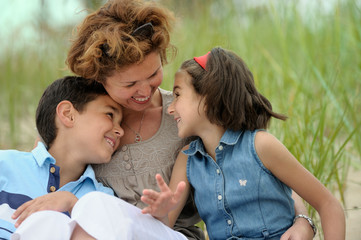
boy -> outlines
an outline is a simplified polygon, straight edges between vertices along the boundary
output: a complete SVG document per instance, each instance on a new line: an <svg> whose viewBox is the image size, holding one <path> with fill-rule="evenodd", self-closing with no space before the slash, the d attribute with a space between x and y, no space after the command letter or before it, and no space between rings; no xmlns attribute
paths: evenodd
<svg viewBox="0 0 361 240"><path fill-rule="evenodd" d="M41 98L36 113L36 125L40 136L44 143L39 142L36 148L29 152L22 152L14 150L0 150L0 239L8 239L22 221L32 213L40 210L49 209L64 212L70 212L78 198L91 191L99 191L113 195L113 191L97 182L91 164L97 164L109 162L113 153L119 147L119 139L123 136L124 132L120 125L122 118L122 110L119 104L113 101L100 83L82 78L69 76L55 81L46 89Z"/></svg>

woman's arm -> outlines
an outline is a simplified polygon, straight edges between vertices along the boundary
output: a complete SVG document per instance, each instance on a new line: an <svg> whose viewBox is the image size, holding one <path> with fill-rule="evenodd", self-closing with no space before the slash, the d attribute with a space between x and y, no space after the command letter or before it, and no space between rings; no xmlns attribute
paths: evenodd
<svg viewBox="0 0 361 240"><path fill-rule="evenodd" d="M345 239L345 216L341 205L339 202L323 184L298 162L296 158L289 152L285 146L272 135L266 132L258 132L256 136L255 143L257 153L264 165L279 179L291 188L317 210L320 216L325 239L334 239L336 240Z"/></svg>

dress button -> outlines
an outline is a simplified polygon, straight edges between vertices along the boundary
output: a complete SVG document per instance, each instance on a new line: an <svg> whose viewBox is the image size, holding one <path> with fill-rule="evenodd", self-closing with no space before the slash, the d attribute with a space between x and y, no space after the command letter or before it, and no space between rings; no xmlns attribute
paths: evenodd
<svg viewBox="0 0 361 240"><path fill-rule="evenodd" d="M218 175L220 174L220 170L218 168L216 171Z"/></svg>
<svg viewBox="0 0 361 240"><path fill-rule="evenodd" d="M128 147L125 145L124 146L123 145L121 149L123 152L126 151Z"/></svg>
<svg viewBox="0 0 361 240"><path fill-rule="evenodd" d="M130 170L131 169L131 165L130 164L126 164L125 166L126 170Z"/></svg>
<svg viewBox="0 0 361 240"><path fill-rule="evenodd" d="M219 150L223 150L223 146L221 144L218 148Z"/></svg>
<svg viewBox="0 0 361 240"><path fill-rule="evenodd" d="M231 225L232 223L232 221L231 220L227 220L228 225Z"/></svg>
<svg viewBox="0 0 361 240"><path fill-rule="evenodd" d="M52 186L51 185L50 190L51 192L55 192L56 191L56 187Z"/></svg>
<svg viewBox="0 0 361 240"><path fill-rule="evenodd" d="M126 161L130 160L129 159L129 155L124 155L123 159Z"/></svg>
<svg viewBox="0 0 361 240"><path fill-rule="evenodd" d="M222 200L222 196L220 195L218 195L218 200Z"/></svg>
<svg viewBox="0 0 361 240"><path fill-rule="evenodd" d="M55 173L56 170L55 167L51 167L50 170L51 173Z"/></svg>

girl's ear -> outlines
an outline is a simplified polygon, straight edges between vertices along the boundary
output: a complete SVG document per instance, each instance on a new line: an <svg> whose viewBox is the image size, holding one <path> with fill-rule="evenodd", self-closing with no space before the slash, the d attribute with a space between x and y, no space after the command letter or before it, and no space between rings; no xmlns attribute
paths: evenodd
<svg viewBox="0 0 361 240"><path fill-rule="evenodd" d="M75 112L76 110L71 102L67 100L63 100L57 105L56 112L57 116L62 124L66 126L67 127L72 127L75 121L74 122L75 116Z"/></svg>

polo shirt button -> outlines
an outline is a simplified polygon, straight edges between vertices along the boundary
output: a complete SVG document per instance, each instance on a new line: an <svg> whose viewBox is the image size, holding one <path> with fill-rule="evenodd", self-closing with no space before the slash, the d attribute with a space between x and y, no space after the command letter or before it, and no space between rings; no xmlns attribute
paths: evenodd
<svg viewBox="0 0 361 240"><path fill-rule="evenodd" d="M130 164L126 164L125 166L126 170L130 170L131 169L131 165Z"/></svg>
<svg viewBox="0 0 361 240"><path fill-rule="evenodd" d="M50 190L51 192L55 192L56 191L56 187L52 186L51 185Z"/></svg>
<svg viewBox="0 0 361 240"><path fill-rule="evenodd" d="M126 155L122 158L126 161L130 160L129 159L129 155Z"/></svg>
<svg viewBox="0 0 361 240"><path fill-rule="evenodd" d="M231 220L227 220L228 225L231 225L232 223L232 221Z"/></svg>
<svg viewBox="0 0 361 240"><path fill-rule="evenodd" d="M222 200L222 196L220 195L218 195L218 200Z"/></svg>
<svg viewBox="0 0 361 240"><path fill-rule="evenodd" d="M126 151L128 147L125 145L124 146L123 145L121 149L123 152Z"/></svg>
<svg viewBox="0 0 361 240"><path fill-rule="evenodd" d="M55 167L51 167L50 170L51 173L55 173L56 170Z"/></svg>
<svg viewBox="0 0 361 240"><path fill-rule="evenodd" d="M219 150L223 150L223 146L221 144L218 148Z"/></svg>
<svg viewBox="0 0 361 240"><path fill-rule="evenodd" d="M220 170L218 168L216 171L218 175L220 174Z"/></svg>

